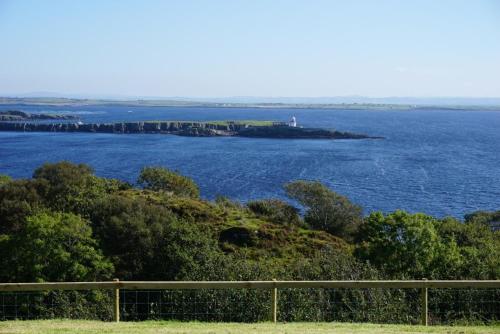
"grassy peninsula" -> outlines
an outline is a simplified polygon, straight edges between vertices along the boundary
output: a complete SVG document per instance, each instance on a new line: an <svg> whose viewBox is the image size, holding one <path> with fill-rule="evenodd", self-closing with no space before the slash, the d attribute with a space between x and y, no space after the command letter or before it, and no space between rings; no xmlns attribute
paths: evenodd
<svg viewBox="0 0 500 334"><path fill-rule="evenodd" d="M367 135L347 132L343 132L332 129L312 128L294 127L282 122L250 120L251 121L205 121L201 122L189 121L144 121L109 123L84 123L80 122L50 123L41 123L25 121L7 122L0 122L0 131L41 132L76 132L125 134L133 133L156 134L169 134L194 137L218 137L216 136L292 139L384 139L380 137L372 137Z"/></svg>

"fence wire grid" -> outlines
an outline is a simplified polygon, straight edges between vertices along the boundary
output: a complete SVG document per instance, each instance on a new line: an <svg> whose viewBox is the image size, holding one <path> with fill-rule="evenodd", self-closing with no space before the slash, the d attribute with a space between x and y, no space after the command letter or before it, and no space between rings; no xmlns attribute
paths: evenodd
<svg viewBox="0 0 500 334"><path fill-rule="evenodd" d="M416 324L420 322L421 306L421 290L416 288L397 289L391 288L341 288L337 289L301 288L279 288L278 293L277 306L277 319L281 322L308 321L317 322L359 322ZM271 315L273 290L269 289L228 289L130 290L120 289L120 317L122 321L165 320L223 322L253 322L270 321ZM107 290L16 292L0 292L0 320L47 319L63 318L76 319L113 320L114 290ZM500 289L482 289L458 288L456 289L428 289L428 315L430 324L483 324L498 323L500 319Z"/></svg>

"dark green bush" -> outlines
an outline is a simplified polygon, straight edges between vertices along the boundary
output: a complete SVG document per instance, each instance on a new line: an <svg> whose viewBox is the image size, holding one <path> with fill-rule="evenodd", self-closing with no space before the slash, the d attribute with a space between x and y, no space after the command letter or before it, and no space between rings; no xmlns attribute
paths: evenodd
<svg viewBox="0 0 500 334"><path fill-rule="evenodd" d="M138 180L138 184L149 190L169 192L175 195L195 198L199 198L199 189L192 179L188 178L166 168L160 167L144 167L141 172Z"/></svg>
<svg viewBox="0 0 500 334"><path fill-rule="evenodd" d="M318 182L306 181L296 181L284 185L288 196L297 201L307 209L304 218L305 222L309 224L313 228L325 231L334 235L350 240L357 230L363 220L362 213L362 208L350 202L347 198L336 193L325 186Z"/></svg>

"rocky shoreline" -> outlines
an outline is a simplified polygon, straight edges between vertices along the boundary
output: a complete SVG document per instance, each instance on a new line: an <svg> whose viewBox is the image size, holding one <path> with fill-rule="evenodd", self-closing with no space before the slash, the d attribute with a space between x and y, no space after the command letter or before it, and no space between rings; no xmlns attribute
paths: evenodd
<svg viewBox="0 0 500 334"><path fill-rule="evenodd" d="M373 137L366 135L347 132L342 132L326 129L312 128L290 127L283 123L274 123L271 125L261 126L249 125L244 123L230 122L189 122L167 121L150 121L146 122L99 123L82 123L78 122L54 123L16 122L0 122L0 131L37 132L76 132L129 134L133 133L156 134L170 134L183 136L202 137L232 136L262 138L303 139L382 139L382 137Z"/></svg>

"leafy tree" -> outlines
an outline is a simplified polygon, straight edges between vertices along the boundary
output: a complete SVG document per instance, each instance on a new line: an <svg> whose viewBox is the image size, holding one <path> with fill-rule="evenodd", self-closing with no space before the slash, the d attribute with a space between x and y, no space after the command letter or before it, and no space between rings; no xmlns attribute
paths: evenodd
<svg viewBox="0 0 500 334"><path fill-rule="evenodd" d="M409 277L417 279L424 277L429 278L446 278L458 276L462 259L455 239L440 236L437 227L439 222L432 217L420 213L412 214L402 211L397 211L386 216L379 212L375 212L369 215L360 229L358 235L358 244L356 254L361 259L366 260L385 271L392 277Z"/></svg>
<svg viewBox="0 0 500 334"><path fill-rule="evenodd" d="M13 180L0 187L0 235L13 233L19 230L24 226L27 216L34 214L39 208L43 208L44 197L47 186L46 182L42 180Z"/></svg>
<svg viewBox="0 0 500 334"><path fill-rule="evenodd" d="M165 225L174 218L170 212L162 207L151 205L141 198L129 198L118 195L110 195L97 202L92 210L91 219L94 233L105 255L112 259L115 265L117 278L126 279L138 279L145 270L147 265L155 255L154 253Z"/></svg>
<svg viewBox="0 0 500 334"><path fill-rule="evenodd" d="M84 164L80 164L76 165L66 161L50 164L45 164L34 171L33 178L39 180L44 180L48 183L47 192L44 196L45 202L48 207L55 211L73 212L87 216L94 202L109 193L128 188L128 185L120 181L101 178L94 176L92 168Z"/></svg>
<svg viewBox="0 0 500 334"><path fill-rule="evenodd" d="M289 197L296 200L307 209L304 219L312 228L326 231L334 235L349 239L355 233L362 221L362 209L348 200L347 198L332 191L325 186L318 182L304 181L295 181L285 185L285 189Z"/></svg>
<svg viewBox="0 0 500 334"><path fill-rule="evenodd" d="M168 192L178 196L182 196L195 198L199 198L199 191L198 187L193 180L180 174L163 167L144 167L141 171L138 181L139 185L143 186L145 189Z"/></svg>
<svg viewBox="0 0 500 334"><path fill-rule="evenodd" d="M201 226L190 224L186 224L181 221L174 221L165 228L161 237L159 247L149 269L145 274L146 279L182 280L191 277L191 273L201 268L207 271L212 263L223 256L215 239ZM222 268L212 267L212 270L219 270Z"/></svg>
<svg viewBox="0 0 500 334"><path fill-rule="evenodd" d="M40 212L27 218L26 224L19 232L9 235L4 235L0 240L0 280L18 282L55 281L89 281L109 279L114 268L98 249L88 222L73 214L67 213Z"/></svg>
<svg viewBox="0 0 500 334"><path fill-rule="evenodd" d="M111 258L115 264L117 277L124 279L133 279L172 280L185 273L211 255L212 252L218 251L215 239L195 225L179 221L178 216L164 206L149 201L147 195L138 193L133 199L120 195L110 195L96 205L91 218L95 235L99 241L105 255Z"/></svg>
<svg viewBox="0 0 500 334"><path fill-rule="evenodd" d="M442 220L437 226L438 233L443 239L455 241L461 256L459 271L459 273L456 278L463 279L498 279L500 276L500 232L493 232L488 225L483 222L475 219L469 220L464 223L449 217Z"/></svg>

